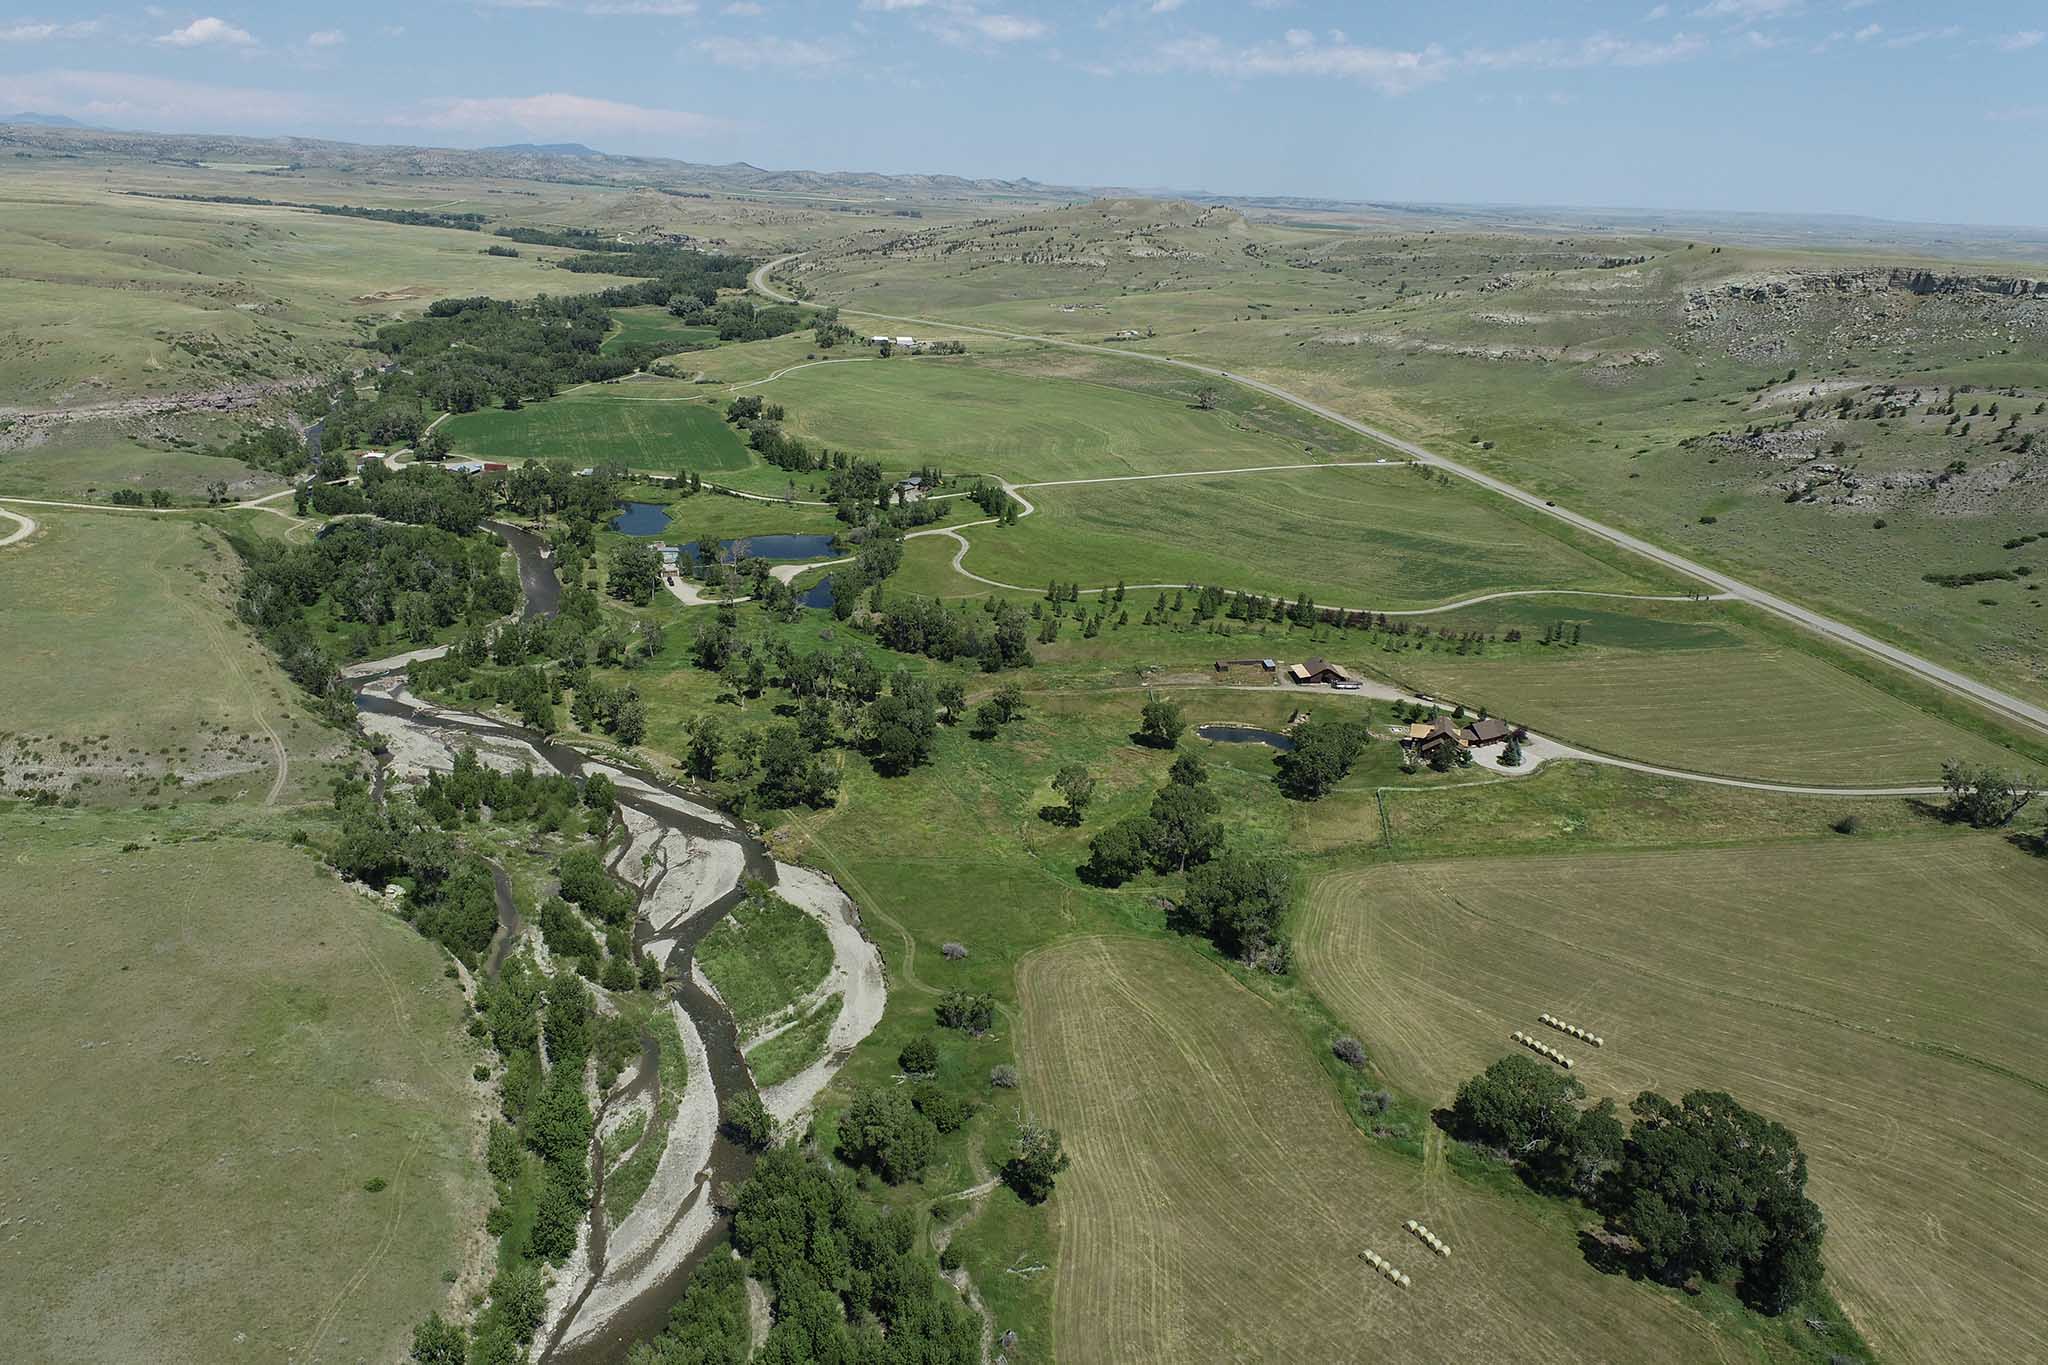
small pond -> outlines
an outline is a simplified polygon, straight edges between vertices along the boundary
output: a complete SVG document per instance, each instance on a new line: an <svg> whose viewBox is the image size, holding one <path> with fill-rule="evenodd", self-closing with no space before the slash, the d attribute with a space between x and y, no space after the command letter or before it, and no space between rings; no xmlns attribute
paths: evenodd
<svg viewBox="0 0 2048 1365"><path fill-rule="evenodd" d="M621 504L621 511L610 523L612 529L621 533L634 536L653 536L661 534L671 523L666 507L660 504L628 501Z"/></svg>
<svg viewBox="0 0 2048 1365"><path fill-rule="evenodd" d="M788 561L830 557L834 554L833 536L828 534L768 534L721 541L724 553L730 558L739 555L762 559ZM691 549L694 558L694 544Z"/></svg>
<svg viewBox="0 0 2048 1365"><path fill-rule="evenodd" d="M1295 741L1286 734L1248 725L1229 723L1198 724L1195 732L1199 738L1221 743L1251 743L1264 744L1280 751L1292 751L1296 746Z"/></svg>
<svg viewBox="0 0 2048 1365"><path fill-rule="evenodd" d="M800 594L798 598L799 603L804 607L830 610L835 606L836 600L833 590L832 577L826 576Z"/></svg>

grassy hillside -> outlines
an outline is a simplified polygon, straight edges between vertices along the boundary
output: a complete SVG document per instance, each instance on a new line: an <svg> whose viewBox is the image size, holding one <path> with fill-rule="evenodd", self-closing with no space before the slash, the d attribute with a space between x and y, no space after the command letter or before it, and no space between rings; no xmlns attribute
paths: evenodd
<svg viewBox="0 0 2048 1365"><path fill-rule="evenodd" d="M180 843L162 838L163 826L136 816L30 816L0 813L0 855L9 881L7 935L14 984L0 1013L10 1043L0 1068L15 1116L0 1144L11 1177L5 1306L14 1357L53 1362L156 1359L396 1358L414 1322L442 1301L484 1192L473 1156L472 1047L460 1032L461 998L437 948L282 845L229 834Z"/></svg>
<svg viewBox="0 0 2048 1365"><path fill-rule="evenodd" d="M2044 1088L2032 1062L2048 1024L2041 993L2040 863L1986 839L1922 839L1624 856L1419 863L1329 875L1315 886L1299 933L1305 979L1368 1044L1400 1087L1438 1102L1509 1047L1506 1035L1547 1011L1605 1036L1602 1050L1561 1041L1594 1095L1724 1088L1796 1130L1812 1160L1812 1191L1829 1221L1828 1261L1838 1296L1885 1359L2028 1358L2046 1347L2036 1316L2016 1308L2040 1295L2041 1275L2018 1250L2043 1239L2044 1174L2026 1152L2043 1116Z"/></svg>
<svg viewBox="0 0 2048 1365"><path fill-rule="evenodd" d="M452 416L440 426L457 454L490 459L561 459L579 467L601 463L618 463L640 472L717 474L747 469L753 461L738 437L722 420L720 408L701 401L689 386L656 379L585 388L513 411L490 409Z"/></svg>

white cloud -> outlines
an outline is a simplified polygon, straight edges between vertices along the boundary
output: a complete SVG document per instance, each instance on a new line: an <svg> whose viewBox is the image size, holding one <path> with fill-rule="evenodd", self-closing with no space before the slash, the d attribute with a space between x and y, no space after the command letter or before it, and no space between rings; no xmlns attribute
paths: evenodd
<svg viewBox="0 0 2048 1365"><path fill-rule="evenodd" d="M209 16L194 20L184 27L158 37L155 41L160 44L178 47L217 45L244 47L254 46L256 41L248 31L216 17Z"/></svg>
<svg viewBox="0 0 2048 1365"><path fill-rule="evenodd" d="M1767 50L1780 45L1783 40L1768 36L1755 29L1751 29L1746 32L1744 40L1749 47L1756 50Z"/></svg>
<svg viewBox="0 0 2048 1365"><path fill-rule="evenodd" d="M560 92L518 97L456 97L428 100L418 110L394 112L385 122L402 126L416 125L443 130L487 132L509 129L553 135L631 135L677 137L695 136L728 126L721 118L692 112L654 108Z"/></svg>
<svg viewBox="0 0 2048 1365"><path fill-rule="evenodd" d="M478 5L489 8L517 10L570 10L594 16L636 16L687 17L695 15L699 8L697 0L472 0Z"/></svg>
<svg viewBox="0 0 2048 1365"><path fill-rule="evenodd" d="M1882 35L1885 30L1881 24L1873 22L1856 31L1852 36L1857 43L1867 43Z"/></svg>
<svg viewBox="0 0 2048 1365"><path fill-rule="evenodd" d="M1671 9L1669 4L1659 3L1651 8L1642 18L1644 23L1660 21L1669 17Z"/></svg>
<svg viewBox="0 0 2048 1365"><path fill-rule="evenodd" d="M346 43L346 35L339 29L327 29L308 34L305 46L316 49L338 46Z"/></svg>
<svg viewBox="0 0 2048 1365"><path fill-rule="evenodd" d="M1960 35L1962 31L1959 26L1951 25L1936 29L1922 29L1897 35L1886 40L1886 46L1895 49L1915 46L1928 41L1949 39Z"/></svg>
<svg viewBox="0 0 2048 1365"><path fill-rule="evenodd" d="M1180 10L1186 0L1153 0L1148 9L1154 14L1165 14Z"/></svg>
<svg viewBox="0 0 2048 1365"><path fill-rule="evenodd" d="M1998 40L1998 45L2003 51L2014 52L2027 50L2039 45L2048 37L2048 33L2038 30L2026 30L2007 35Z"/></svg>
<svg viewBox="0 0 2048 1365"><path fill-rule="evenodd" d="M2015 106L1987 112L1986 119L1996 122L2014 122L2048 120L2048 103L2039 105Z"/></svg>
<svg viewBox="0 0 2048 1365"><path fill-rule="evenodd" d="M100 30L102 24L95 20L62 23L48 22L23 22L0 28L0 43L22 43L74 39L92 36Z"/></svg>
<svg viewBox="0 0 2048 1365"><path fill-rule="evenodd" d="M1419 50L1387 49L1353 44L1334 34L1322 40L1305 30L1290 30L1283 41L1234 48L1207 34L1171 40L1160 45L1149 57L1139 60L1132 69L1151 71L1184 71L1242 79L1278 76L1320 76L1354 80L1387 94L1404 93L1442 78L1454 64L1451 57L1435 45Z"/></svg>
<svg viewBox="0 0 2048 1365"><path fill-rule="evenodd" d="M736 17L758 17L767 13L766 7L752 0L733 0L721 8L721 14Z"/></svg>
<svg viewBox="0 0 2048 1365"><path fill-rule="evenodd" d="M696 44L697 50L719 65L744 69L808 69L836 65L851 55L847 49L835 43L786 38L770 35L751 39L741 39L724 36L707 37Z"/></svg>
<svg viewBox="0 0 2048 1365"><path fill-rule="evenodd" d="M1640 67L1661 65L1687 59L1705 50L1708 44L1701 37L1682 33L1662 42L1623 39L1599 33L1578 41L1544 39L1501 50L1472 50L1464 54L1463 61L1474 68L1495 70L1520 68L1571 69L1601 66Z"/></svg>
<svg viewBox="0 0 2048 1365"><path fill-rule="evenodd" d="M982 11L977 0L860 0L860 8L865 11L886 13L909 12L917 15L917 25L942 41L959 46L978 46L1032 40L1048 36L1051 27L1033 16Z"/></svg>
<svg viewBox="0 0 2048 1365"><path fill-rule="evenodd" d="M1745 22L1778 17L1798 11L1801 7L1801 0L1712 0L1707 4L1693 11L1694 17L1709 19L1728 19Z"/></svg>

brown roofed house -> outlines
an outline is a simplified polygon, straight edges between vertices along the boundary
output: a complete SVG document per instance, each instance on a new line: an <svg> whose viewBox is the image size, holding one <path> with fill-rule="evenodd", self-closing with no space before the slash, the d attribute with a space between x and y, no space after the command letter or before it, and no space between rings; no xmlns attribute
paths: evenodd
<svg viewBox="0 0 2048 1365"><path fill-rule="evenodd" d="M1468 746L1475 748L1506 742L1511 733L1511 727L1497 717L1482 717L1464 727L1462 737Z"/></svg>
<svg viewBox="0 0 2048 1365"><path fill-rule="evenodd" d="M1320 658L1312 658L1289 668L1289 675L1296 684L1303 685L1333 684L1354 681L1351 675L1340 667Z"/></svg>
<svg viewBox="0 0 2048 1365"><path fill-rule="evenodd" d="M1467 743L1458 726L1448 718L1439 715L1428 722L1412 723L1404 743L1418 755L1426 759L1443 745L1448 744L1458 747L1466 747Z"/></svg>

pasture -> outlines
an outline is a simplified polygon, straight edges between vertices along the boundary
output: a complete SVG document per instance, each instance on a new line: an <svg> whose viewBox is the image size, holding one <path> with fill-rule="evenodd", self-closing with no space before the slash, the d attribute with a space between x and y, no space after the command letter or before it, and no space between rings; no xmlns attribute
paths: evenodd
<svg viewBox="0 0 2048 1365"><path fill-rule="evenodd" d="M2048 1027L2040 863L1985 837L1840 840L1791 847L1406 864L1333 873L1315 884L1296 932L1303 978L1364 1041L1398 1088L1432 1103L1448 1102L1457 1084L1511 1048L1506 1035L1549 1011L1605 1036L1604 1049L1562 1044L1594 1096L1722 1089L1794 1129L1811 1161L1811 1192L1827 1216L1829 1281L1838 1299L1885 1360L2034 1359L2048 1351L2048 1331L2032 1308L2048 1291L2035 1249L2048 1237L2048 1175L2035 1155L2048 1100L2037 1062Z"/></svg>
<svg viewBox="0 0 2048 1365"><path fill-rule="evenodd" d="M1633 760L1740 777L1832 786L1938 783L1942 761L1952 757L2010 767L2016 756L1973 729L1930 713L1836 665L1825 653L1745 628L1740 612L1721 607L1694 609L1728 636L1724 645L1713 636L1671 637L1655 648L1598 648L1600 627L1589 627L1581 646L1491 646L1483 653L1460 656L1446 649L1367 649L1359 662L1405 685L1491 711L1550 736ZM1519 609L1503 603L1504 618Z"/></svg>
<svg viewBox="0 0 2048 1365"><path fill-rule="evenodd" d="M358 357L370 326L418 312L435 298L481 294L519 298L560 286L545 264L565 252L527 246L518 259L485 256L480 233L394 225L289 208L174 201L121 194L101 177L38 170L9 173L7 197L0 204L0 276L6 277L8 306L0 327L0 393L25 406L68 406L146 394L178 393L236 382L293 377ZM615 277L577 276L582 290L602 289Z"/></svg>
<svg viewBox="0 0 2048 1365"><path fill-rule="evenodd" d="M133 816L0 817L0 865L7 867L10 982L0 1013L9 1044L0 1063L10 1116L0 1147L11 1190L0 1202L9 1231L0 1300L13 1359L43 1361L397 1359L415 1321L442 1304L488 1193L472 1150L478 1103L461 997L439 950L282 844L233 836L157 842L165 826Z"/></svg>
<svg viewBox="0 0 2048 1365"><path fill-rule="evenodd" d="M633 307L613 310L615 329L604 343L604 349L633 344L647 344L662 347L665 353L673 353L718 340L716 328L689 325L669 313L665 307Z"/></svg>
<svg viewBox="0 0 2048 1365"><path fill-rule="evenodd" d="M299 691L234 619L231 593L241 565L217 534L190 517L34 509L43 528L34 539L0 552L6 588L0 595L0 696L7 698L0 761L6 788L56 786L94 801L176 799L180 791L263 799L276 779L281 755L290 768L280 799L323 791L342 750L338 736L313 721Z"/></svg>
<svg viewBox="0 0 2048 1365"><path fill-rule="evenodd" d="M1372 1354L1433 1361L1713 1360L1730 1345L1676 1295L1591 1270L1557 1212L1527 1200L1504 1199L1449 1175L1439 1139L1421 1164L1374 1142L1356 1129L1290 1016L1182 946L1124 938L1081 938L1037 952L1019 964L1020 1057L1027 1099L1040 1118L1058 1128L1074 1161L1051 1204L1061 1237L1053 1294L1053 1347L1063 1360L1357 1359L1367 1341ZM1422 1219L1454 1246L1453 1260L1432 1258L1401 1229L1407 1217ZM1411 1274L1412 1287L1391 1286L1360 1259L1370 1247Z"/></svg>
<svg viewBox="0 0 2048 1365"><path fill-rule="evenodd" d="M935 464L950 474L986 473L1016 482L1301 463L1318 458L1299 442L1256 428L1230 410L1201 411L1190 401L968 359L926 358L856 364L816 365L791 372L761 391L764 398L788 407L787 428L813 443L878 459L890 469ZM1357 440L1340 429L1317 423L1316 452L1352 451Z"/></svg>
<svg viewBox="0 0 2048 1365"><path fill-rule="evenodd" d="M727 1005L744 1034L755 1031L786 1013L822 982L832 963L831 947L824 928L808 914L776 895L752 895L743 901L708 933L698 947L695 960Z"/></svg>
<svg viewBox="0 0 2048 1365"><path fill-rule="evenodd" d="M1505 502L1398 467L1335 468L1025 489L1038 511L1010 527L975 528L963 567L988 577L1029 587L1055 577L1096 587L1108 583L1206 583L1292 598L1306 591L1320 603L1364 609L1428 606L1491 591L1541 587L1643 590L1641 579L1570 543Z"/></svg>
<svg viewBox="0 0 2048 1365"><path fill-rule="evenodd" d="M749 468L753 460L734 431L722 420L721 409L697 400L705 391L683 383L650 379L587 387L509 412L496 407L449 417L440 427L459 456L508 460L560 459L579 467L613 462L637 471L667 474L696 472L709 477Z"/></svg>

